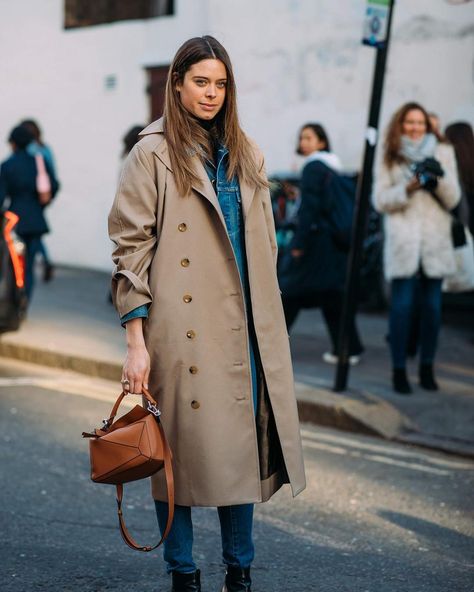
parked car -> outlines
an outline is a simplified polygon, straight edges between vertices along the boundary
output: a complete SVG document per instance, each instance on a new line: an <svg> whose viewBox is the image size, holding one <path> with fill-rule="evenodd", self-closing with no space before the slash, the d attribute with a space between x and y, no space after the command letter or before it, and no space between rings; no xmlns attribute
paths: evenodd
<svg viewBox="0 0 474 592"><path fill-rule="evenodd" d="M27 302L25 291L25 270L24 243L14 234L14 229L19 219L17 215L8 211L2 211L0 215L0 333L18 330L26 312Z"/></svg>
<svg viewBox="0 0 474 592"><path fill-rule="evenodd" d="M387 294L383 271L383 230L381 217L371 206L367 222L367 230L364 242L363 260L360 272L359 299L361 307L367 310L379 310L385 308L387 303ZM297 221L297 213L300 202L299 177L290 173L278 173L269 178L270 188L280 261L291 241Z"/></svg>

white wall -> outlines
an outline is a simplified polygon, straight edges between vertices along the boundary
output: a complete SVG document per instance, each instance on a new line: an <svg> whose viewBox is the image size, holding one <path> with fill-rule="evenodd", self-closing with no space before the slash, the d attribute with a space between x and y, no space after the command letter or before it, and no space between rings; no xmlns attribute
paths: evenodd
<svg viewBox="0 0 474 592"><path fill-rule="evenodd" d="M199 1L179 0L180 15L144 21L131 21L85 28L63 30L63 2L59 0L0 0L0 73L1 87L0 132L0 159L8 156L9 146L3 143L12 127L25 117L33 117L41 123L46 141L52 145L57 161L62 190L47 213L53 231L46 239L54 261L104 269L110 269L110 244L107 237L106 219L113 197L118 176L122 138L130 126L137 123L146 123L149 116L144 66L170 63L178 45L187 38L203 31L205 14ZM113 90L105 89L105 78L109 74L117 77L117 87Z"/></svg>
<svg viewBox="0 0 474 592"><path fill-rule="evenodd" d="M25 117L37 118L56 154L63 189L48 214L54 232L47 239L54 261L108 269L110 247L106 234L106 217L115 191L123 133L134 123L146 122L149 113L144 66L169 63L181 42L194 35L213 34L228 48L236 71L241 117L245 128L266 152L268 170L287 170L295 164L294 145L299 126L308 120L319 120L327 126L335 148L348 168L359 167L375 53L360 42L366 0L177 0L177 15L146 21L132 21L64 31L62 0L0 0L0 77L2 81L0 117L0 159L8 155L8 146L3 143L13 125ZM393 40L389 61L382 115L382 124L403 101L416 99L440 114L443 123L462 118L474 123L473 47L474 31L474 3L454 7L443 0L397 0ZM112 90L105 89L105 76L116 75L117 87Z"/></svg>

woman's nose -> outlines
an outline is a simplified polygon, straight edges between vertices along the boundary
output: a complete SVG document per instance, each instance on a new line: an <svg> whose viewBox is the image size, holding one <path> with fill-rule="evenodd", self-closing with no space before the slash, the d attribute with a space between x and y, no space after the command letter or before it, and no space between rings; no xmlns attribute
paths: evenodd
<svg viewBox="0 0 474 592"><path fill-rule="evenodd" d="M216 89L215 85L209 84L206 89L206 96L211 97L215 97L216 95Z"/></svg>

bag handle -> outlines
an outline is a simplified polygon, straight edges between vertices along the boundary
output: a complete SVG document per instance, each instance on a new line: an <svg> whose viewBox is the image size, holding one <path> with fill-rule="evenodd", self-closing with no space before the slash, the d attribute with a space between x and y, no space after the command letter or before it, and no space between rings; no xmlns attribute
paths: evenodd
<svg viewBox="0 0 474 592"><path fill-rule="evenodd" d="M173 474L170 448L160 420L161 413L158 408L155 400L147 389L143 388L142 393L148 403L147 410L154 415L160 434L163 447L163 455L166 485L167 491L168 517L165 529L159 542L153 546L142 546L137 544L126 528L122 510L123 494L123 484L116 485L116 493L117 509L121 534L124 541L132 549L144 552L149 552L160 546L164 541L168 535L172 525L174 514L174 479ZM83 437L96 437L106 434L109 426L111 425L120 405L124 398L129 393L122 391L115 403L108 419L103 420L104 426L103 430L96 429L93 433L87 433L83 432Z"/></svg>
<svg viewBox="0 0 474 592"><path fill-rule="evenodd" d="M149 552L160 546L164 541L168 535L172 525L174 514L174 484L170 450L161 424L158 418L156 418L161 435L164 447L164 462L165 476L167 491L168 517L166 526L162 536L159 542L153 546L141 546L137 544L128 531L125 525L122 509L123 493L123 484L116 485L117 495L118 516L121 534L124 541L132 549L144 552Z"/></svg>

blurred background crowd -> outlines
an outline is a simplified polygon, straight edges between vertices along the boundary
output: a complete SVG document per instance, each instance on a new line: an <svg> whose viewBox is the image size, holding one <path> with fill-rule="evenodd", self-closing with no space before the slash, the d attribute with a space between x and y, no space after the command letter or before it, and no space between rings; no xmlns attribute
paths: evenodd
<svg viewBox="0 0 474 592"><path fill-rule="evenodd" d="M0 47L9 58L0 65L3 80L0 137L6 140L0 148L0 205L19 216L15 232L23 244L26 297L32 298L35 263L41 263L42 280L52 281L55 264L109 270L111 265L106 223L122 161L137 139L139 130L162 114L165 82L172 53L183 39L209 31L226 45L235 64L242 123L266 154L279 250L279 272L288 327L292 326L301 308L320 307L328 332L327 364L337 362L337 339L350 238L334 229L352 214L370 90L373 52L360 44L366 0L331 1L263 0L256 4L246 0L130 0L126 2L59 0L12 2L0 0ZM407 352L421 350L420 380L430 389L438 387L431 368L439 329L443 280L452 273L450 225L453 214L464 233L474 226L474 91L472 78L474 3L458 0L397 1L382 113L383 140L379 141L376 181L363 249L360 302L367 309L384 309L391 301L388 341L391 347L395 391L406 394L411 389L402 371ZM365 348L355 322L351 328L350 363L357 364ZM460 298L468 310L472 303L472 291L467 287ZM412 205L405 214L407 198Z"/></svg>

